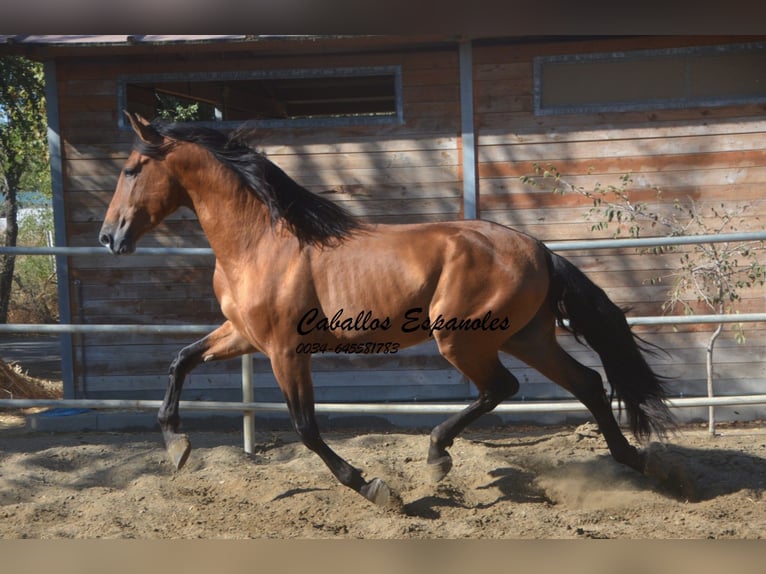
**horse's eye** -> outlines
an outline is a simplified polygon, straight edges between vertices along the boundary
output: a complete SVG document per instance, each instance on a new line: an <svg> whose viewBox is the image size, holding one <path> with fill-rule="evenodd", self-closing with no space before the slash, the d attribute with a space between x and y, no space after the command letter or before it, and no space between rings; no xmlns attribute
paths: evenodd
<svg viewBox="0 0 766 574"><path fill-rule="evenodd" d="M138 167L126 168L122 171L126 177L131 177L129 178L135 177L139 174L140 170L140 166L136 166Z"/></svg>

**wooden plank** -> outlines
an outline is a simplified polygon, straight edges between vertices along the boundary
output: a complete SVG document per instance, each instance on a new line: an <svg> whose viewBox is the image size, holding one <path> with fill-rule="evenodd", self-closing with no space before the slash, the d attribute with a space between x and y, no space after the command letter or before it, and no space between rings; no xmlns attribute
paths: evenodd
<svg viewBox="0 0 766 574"><path fill-rule="evenodd" d="M279 156L294 156L339 153L359 153L363 154L389 152L445 150L457 150L457 138L452 134L444 134L436 133L421 137L414 138L397 138L396 134L384 133L371 134L366 136L357 135L353 137L335 138L326 133L314 132L309 135L303 130L299 132L284 132L276 133L272 130L257 146L269 157L279 161Z"/></svg>
<svg viewBox="0 0 766 574"><path fill-rule="evenodd" d="M371 152L319 153L310 155L269 157L291 177L298 179L302 176L329 170L336 172L368 170L374 170L387 171L392 169L455 166L459 164L459 156L457 150L435 150L425 149L421 151L408 150L401 152Z"/></svg>
<svg viewBox="0 0 766 574"><path fill-rule="evenodd" d="M391 372L371 373L369 377L375 379L374 384L359 386L354 378L347 378L344 385L331 385L322 380L316 380L315 395L317 402L360 402L427 401L466 400L475 396L471 387L456 381L454 373L440 373L436 371L427 373L415 371L405 372ZM165 382L141 383L147 379L136 380L119 377L93 378L88 393L96 398L108 398L115 395L160 400L164 392ZM212 378L211 385L199 386L191 384L183 389L182 400L241 400L236 375ZM255 400L284 404L284 398L274 382L255 385ZM401 380L403 385L390 385L393 379ZM115 389L120 389L119 393L115 393Z"/></svg>
<svg viewBox="0 0 766 574"><path fill-rule="evenodd" d="M94 112L113 112L115 105L115 94L110 92L99 94L87 94L76 97L64 97L59 99L59 112L63 115L75 114L81 111Z"/></svg>
<svg viewBox="0 0 766 574"><path fill-rule="evenodd" d="M441 116L412 117L405 115L403 124L395 124L380 126L353 126L329 128L325 126L301 129L302 136L308 139L339 140L357 137L361 134L369 137L401 139L438 136L454 137L459 131L459 119L447 115ZM111 141L129 143L132 139L131 132L117 130L116 115L113 122L109 124L99 124L89 125L85 122L67 128L64 141L79 145L96 145Z"/></svg>
<svg viewBox="0 0 766 574"><path fill-rule="evenodd" d="M113 109L106 111L89 111L81 110L75 113L62 116L61 123L62 130L72 131L82 127L88 129L96 125L112 125L116 127L117 123L117 111Z"/></svg>
<svg viewBox="0 0 766 574"><path fill-rule="evenodd" d="M143 236L140 241L140 246L183 247L209 247L208 243L196 218L188 213L168 218L158 226ZM87 214L84 221L71 220L67 228L70 233L69 246L98 246L98 233L101 227L106 209L101 212L94 212Z"/></svg>
<svg viewBox="0 0 766 574"><path fill-rule="evenodd" d="M445 400L461 397L467 400L476 396L475 387L465 383L456 371L378 371L366 373L357 372L338 374L318 373L314 380L317 402L337 402L414 401ZM148 374L139 378L119 376L95 377L88 380L88 395L100 396L119 389L119 395L138 393L138 398L161 399L167 382L165 376ZM213 397L221 391L229 391L233 396L225 400L238 400L242 376L237 373L212 374L204 379L192 376L185 388L181 400L219 400ZM533 371L524 372L514 371L521 382L521 389L510 401L550 399L575 399L567 391ZM718 377L715 382L715 395L720 396L739 394L758 394L761 390L763 374L732 371ZM706 396L704 373L696 372L683 379L676 378L666 385L671 396ZM283 398L272 376L266 376L255 381L256 400L283 403Z"/></svg>
<svg viewBox="0 0 766 574"><path fill-rule="evenodd" d="M456 49L447 48L425 49L421 51L405 51L394 49L356 53L278 54L261 54L254 60L251 54L242 53L228 56L223 63L218 54L205 54L197 47L193 47L194 58L174 58L171 54L167 58L143 55L101 57L97 59L79 58L62 60L59 76L79 81L92 81L111 76L111 70L119 69L120 73L133 75L157 73L194 73L234 71L288 70L309 68L326 69L338 67L380 66L401 65L409 70L442 75L458 67ZM185 46L183 51L188 54L190 47ZM421 74L416 74L412 77L416 80ZM434 81L429 77L426 81Z"/></svg>
<svg viewBox="0 0 766 574"><path fill-rule="evenodd" d="M106 277L102 269L85 269L79 268L73 271L71 277L79 281L82 286L83 297L100 297L108 299L114 297L108 288L117 285L125 286L129 290L131 285L153 285L160 288L166 284L171 284L174 288L181 285L199 288L199 284L206 284L212 281L213 271L213 264L204 266L192 267L175 267L163 266L153 270L149 273L136 274L130 270L119 270L111 269Z"/></svg>
<svg viewBox="0 0 766 574"><path fill-rule="evenodd" d="M378 185L365 185L359 184L334 186L329 189L316 186L308 186L307 189L332 201L340 203L347 201L382 200L382 199L395 200L438 198L461 198L462 190L459 182L447 183L422 184L414 182L410 184Z"/></svg>
<svg viewBox="0 0 766 574"><path fill-rule="evenodd" d="M129 155L132 148L132 142L127 140L119 142L100 142L96 143L75 145L68 141L63 142L63 155L65 161L86 159L104 159L108 161L112 160L117 161L120 168Z"/></svg>
<svg viewBox="0 0 766 574"><path fill-rule="evenodd" d="M616 157L602 158L588 158L580 160L555 159L529 162L516 160L487 162L479 163L479 176L488 178L519 177L535 173L534 163L544 167L549 163L553 164L561 174L587 174L593 176L630 173L637 179L639 175L658 172L654 177L663 180L666 172L685 172L690 171L710 173L714 170L727 170L762 167L766 162L766 149L761 148L752 150L720 151L700 153L678 153L671 155L631 156L624 154ZM649 175L643 175L646 180Z"/></svg>
<svg viewBox="0 0 766 574"><path fill-rule="evenodd" d="M593 229L594 224L598 223L598 215L594 218L588 217L587 211L577 212L577 208L547 209L549 208L503 209L499 205L497 209L486 209L482 211L482 218L514 228L526 230L541 240L550 241L568 238L577 239L588 239L611 238L618 234L617 226L613 221L609 228L602 230ZM742 231L758 230L759 211L762 213L762 207L751 205L748 216L737 220L737 230ZM530 231L537 225L541 229L551 229L552 233L542 233ZM702 205L698 203L697 207L705 212L714 204ZM648 237L653 235L646 228L643 235ZM621 234L624 238L627 234L627 229L623 227ZM662 237L662 232L655 235Z"/></svg>
<svg viewBox="0 0 766 574"><path fill-rule="evenodd" d="M478 119L483 145L506 145L518 143L545 143L605 140L605 134L615 134L622 139L643 139L650 138L763 132L764 121L758 105L742 106L664 110L653 110L647 122L647 114L643 112L602 113L597 116L582 114L563 116L558 115L536 116L530 110L506 113L484 113Z"/></svg>
<svg viewBox="0 0 766 574"><path fill-rule="evenodd" d="M303 186L329 188L342 185L362 185L366 186L387 185L402 185L414 182L421 183L447 183L459 181L458 172L459 166L455 164L446 164L439 166L428 166L373 168L341 169L331 171L315 170L307 170L301 174L291 174L295 180ZM103 175L69 175L64 177L64 184L68 191L97 191L112 192L116 187L119 171L115 173Z"/></svg>
<svg viewBox="0 0 766 574"><path fill-rule="evenodd" d="M449 102L459 102L459 84L457 80L457 70L455 70L454 75L449 78L449 83L418 85L411 84L403 86L403 100L411 104L420 104L427 103L431 104Z"/></svg>
<svg viewBox="0 0 766 574"><path fill-rule="evenodd" d="M458 198L462 195L459 182L450 182L420 183L415 182L410 184L402 183L374 184L343 184L332 186L317 185L307 187L310 191L336 202L379 200L400 201L419 199ZM101 222L113 195L113 190L83 190L69 192L68 197L69 202L70 220L74 223ZM183 208L166 218L160 228L165 232L196 224L196 215L191 211Z"/></svg>
<svg viewBox="0 0 766 574"><path fill-rule="evenodd" d="M413 385L428 383L446 386L456 384L464 386L474 392L474 388L454 369L397 369L391 370L344 370L314 371L313 378L317 387L343 387L351 384L365 390L381 384L392 387L409 387ZM148 365L141 365L141 370L126 374L114 369L90 375L88 379L89 388L96 391L100 384L106 386L119 381L121 389L149 388L154 387L163 388L168 384L164 371L170 359L164 363L158 362L155 369ZM673 354L674 362L653 364L654 370L674 380L668 384L683 385L705 379L704 351ZM716 385L719 394L739 379L761 380L766 374L766 369L763 364L750 361L738 362L735 357L730 360L724 357L716 361ZM217 371L206 366L193 370L184 389L226 387L231 385L236 389L241 382L241 373L236 368L238 362L234 361L228 367L228 371L222 369L223 365L218 365ZM503 357L503 363L527 386L550 383L547 378L512 358ZM273 376L268 370L255 374L254 383L255 388L277 387ZM576 359L604 374L599 362L581 354L576 355Z"/></svg>
<svg viewBox="0 0 766 574"><path fill-rule="evenodd" d="M531 61L518 62L500 61L494 61L490 63L482 62L487 52L481 47L474 47L474 68L476 72L476 82L480 84L482 89L480 93L493 85L506 86L514 81L525 83L531 92L533 84L533 65Z"/></svg>
<svg viewBox="0 0 766 574"><path fill-rule="evenodd" d="M181 347L175 347L167 351L154 348L147 349L137 346L99 347L87 347L87 363L88 373L94 376L125 374L136 372L151 372L166 373L169 364ZM340 378L345 371L357 371L364 373L382 371L413 370L423 371L452 369L452 366L439 356L434 357L422 356L397 357L396 355L352 356L333 355L312 361L312 372L336 374ZM217 365L212 363L194 371L198 377L207 373L236 368L232 366ZM263 360L262 368L254 369L258 373L271 373L268 361ZM119 365L114 364L116 355L120 357Z"/></svg>
<svg viewBox="0 0 766 574"><path fill-rule="evenodd" d="M631 201L644 203L655 211L673 213L674 200L678 200L682 206L692 200L709 204L725 202L733 207L747 203L753 206L763 206L762 184L756 182L741 184L731 184L687 186L682 182L678 185L660 187L662 201L658 201L657 191L651 187L630 186L625 188L630 197ZM519 209L527 207L535 207L555 209L562 208L581 207L584 218L593 204L592 200L570 190L568 186L558 186L566 193L554 192L555 183L550 180L537 187L527 186L514 178L483 180L482 196L485 200L484 207L489 210L497 208ZM619 186L618 176L606 178L600 183L603 190L608 185ZM612 201L615 197L608 192L603 199ZM593 191L594 187L584 188Z"/></svg>
<svg viewBox="0 0 766 574"><path fill-rule="evenodd" d="M560 160L571 161L577 160L602 162L608 158L668 156L691 154L712 154L737 151L764 151L763 132L756 130L739 133L711 133L703 135L691 135L675 134L669 129L659 128L649 137L626 137L622 130L614 137L594 141L577 139L564 142L543 142L512 144L491 144L484 138L480 138L479 157L481 162L486 163L507 161L522 162L555 163ZM563 174L571 171L559 169Z"/></svg>
<svg viewBox="0 0 766 574"><path fill-rule="evenodd" d="M65 163L66 177L111 176L118 177L129 154L123 155L115 155L114 157L102 156L95 159L77 159L69 158ZM114 181L116 185L116 178Z"/></svg>
<svg viewBox="0 0 766 574"><path fill-rule="evenodd" d="M479 65L494 64L504 64L516 62L526 62L537 56L544 55L584 54L592 52L598 53L605 52L654 49L662 49L693 46L715 45L733 43L732 36L698 35L667 35L650 37L644 36L620 37L576 37L540 42L532 42L524 43L512 41L504 45L484 45L475 47L475 57ZM735 42L757 41L758 37L738 36Z"/></svg>
<svg viewBox="0 0 766 574"><path fill-rule="evenodd" d="M338 140L328 137L326 133L315 132L308 136L303 129L301 132L288 132L273 130L259 130L252 144L279 164L279 156L312 156L316 154L378 153L411 151L424 152L443 150L457 150L457 140L454 136L436 134L432 137L404 138L397 138L392 135L371 134L367 136L359 135ZM67 142L64 147L65 158L73 160L112 159L123 161L127 158L132 148L132 137L122 141L107 143L102 142L76 145Z"/></svg>
<svg viewBox="0 0 766 574"><path fill-rule="evenodd" d="M662 165L650 172L632 173L633 182L631 186L635 188L649 188L657 186L666 191L677 185L685 189L697 187L747 185L756 184L766 180L766 163L762 164L755 163L751 166L725 166L714 169L681 170L677 169L662 169ZM617 169L609 179L602 174L588 174L587 171L565 176L568 181L572 185L592 190L598 184L619 184L619 175L631 171ZM502 185L523 186L521 182L512 178L508 181L502 178L488 180L483 187L491 189L493 184L498 183ZM534 171L530 169L521 171L518 175L533 175Z"/></svg>
<svg viewBox="0 0 766 574"><path fill-rule="evenodd" d="M84 96L90 97L95 96L115 96L117 91L117 81L113 78L104 79L103 74L100 78L79 80L73 78L71 73L60 76L66 79L58 83L60 101L63 102L69 98L78 98Z"/></svg>
<svg viewBox="0 0 766 574"><path fill-rule="evenodd" d="M399 167L457 165L459 160L455 138L439 138L429 142L425 141L399 140L348 143L344 145L320 144L272 144L260 150L290 175L327 169L352 169L376 167L382 169ZM131 149L130 145L113 146L106 144L91 144L74 148L71 144L66 146L68 157L66 168L70 176L118 175Z"/></svg>

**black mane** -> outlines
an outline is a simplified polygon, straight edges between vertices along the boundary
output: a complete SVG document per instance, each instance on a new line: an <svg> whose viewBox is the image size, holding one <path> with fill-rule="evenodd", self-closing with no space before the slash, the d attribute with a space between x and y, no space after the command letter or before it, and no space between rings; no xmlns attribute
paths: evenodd
<svg viewBox="0 0 766 574"><path fill-rule="evenodd" d="M235 133L232 138L215 129L166 122L155 118L151 125L159 134L172 140L188 142L203 146L220 162L234 172L247 189L257 197L268 209L272 225L283 220L302 244L329 245L344 239L362 226L361 222L340 206L311 192L298 184L283 171ZM137 138L133 146L139 153L152 157L162 157L172 149L172 144L150 144Z"/></svg>

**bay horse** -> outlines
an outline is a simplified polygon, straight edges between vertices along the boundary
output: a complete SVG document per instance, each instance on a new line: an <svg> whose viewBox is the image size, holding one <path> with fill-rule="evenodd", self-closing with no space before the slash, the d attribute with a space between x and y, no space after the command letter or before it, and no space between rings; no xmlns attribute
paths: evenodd
<svg viewBox="0 0 766 574"><path fill-rule="evenodd" d="M653 434L662 437L673 423L661 380L649 367L621 309L578 268L533 237L501 225L482 220L388 225L365 223L327 199L308 191L244 140L229 137L216 130L147 119L125 111L137 138L122 170L98 238L114 255L132 253L139 238L182 205L194 211L216 257L213 284L226 322L205 337L182 349L170 365L168 386L158 417L168 453L177 470L185 464L191 448L187 435L180 432L179 402L185 376L198 364L260 351L268 358L301 442L321 458L338 480L375 504L386 505L396 496L380 478L368 479L325 444L317 426L310 365L312 353L391 352L435 338L440 353L478 388L478 399L431 430L427 461L435 480L441 480L453 467L448 449L463 428L518 391L520 381L501 364L499 351L517 357L574 395L591 411L615 460L643 473L646 454L628 442L617 423L600 374L580 364L556 343L556 325L568 319L568 328L599 354L611 389L625 409L631 431L640 442Z"/></svg>

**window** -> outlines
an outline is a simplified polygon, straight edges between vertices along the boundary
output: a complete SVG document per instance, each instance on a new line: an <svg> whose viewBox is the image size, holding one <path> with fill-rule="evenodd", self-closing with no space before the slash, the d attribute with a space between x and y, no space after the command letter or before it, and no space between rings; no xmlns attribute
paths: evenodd
<svg viewBox="0 0 766 574"><path fill-rule="evenodd" d="M766 102L766 44L754 43L734 45L625 52L606 54L590 54L538 57L535 61L535 113L540 114L584 113L706 106L719 106Z"/></svg>
<svg viewBox="0 0 766 574"><path fill-rule="evenodd" d="M234 127L249 119L267 127L306 127L324 125L360 125L401 122L402 118L400 67L373 67L317 70L299 70L197 74L159 74L121 77L118 82L118 106L151 118L158 116L179 121L192 121L223 127ZM127 127L121 117L121 127Z"/></svg>

